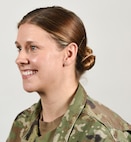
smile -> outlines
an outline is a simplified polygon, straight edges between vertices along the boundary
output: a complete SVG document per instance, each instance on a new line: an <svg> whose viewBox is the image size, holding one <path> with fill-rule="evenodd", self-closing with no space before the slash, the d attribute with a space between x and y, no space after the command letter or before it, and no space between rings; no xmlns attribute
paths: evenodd
<svg viewBox="0 0 131 142"><path fill-rule="evenodd" d="M27 71L22 71L22 75L24 79L30 77L35 74L36 74L37 71L35 70L25 70Z"/></svg>

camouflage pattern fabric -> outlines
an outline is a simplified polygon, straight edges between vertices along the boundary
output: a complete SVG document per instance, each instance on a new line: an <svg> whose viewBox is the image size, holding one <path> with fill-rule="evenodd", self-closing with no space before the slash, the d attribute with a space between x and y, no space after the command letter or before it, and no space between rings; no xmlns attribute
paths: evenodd
<svg viewBox="0 0 131 142"><path fill-rule="evenodd" d="M53 138L51 138L51 132L47 133L45 137L40 136L39 131L39 117L41 110L41 105L40 101L18 115L14 121L13 125L8 138L6 142L131 142L131 125L130 125L119 116L115 113L106 107L90 98L86 93L83 87L82 87L80 83L79 86L75 95L67 111L63 117L61 122L59 126L57 128L54 134ZM52 140L49 139L54 139Z"/></svg>

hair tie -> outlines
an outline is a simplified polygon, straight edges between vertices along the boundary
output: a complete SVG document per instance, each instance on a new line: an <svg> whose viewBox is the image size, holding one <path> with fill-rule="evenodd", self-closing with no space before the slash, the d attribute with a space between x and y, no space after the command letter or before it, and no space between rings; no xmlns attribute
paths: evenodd
<svg viewBox="0 0 131 142"><path fill-rule="evenodd" d="M82 59L81 63L82 62L83 62L88 58L92 56L94 54L90 54L86 56Z"/></svg>

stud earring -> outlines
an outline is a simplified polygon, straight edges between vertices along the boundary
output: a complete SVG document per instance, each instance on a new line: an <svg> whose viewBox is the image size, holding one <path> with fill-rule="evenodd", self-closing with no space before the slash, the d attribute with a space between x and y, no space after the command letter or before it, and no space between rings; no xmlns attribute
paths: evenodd
<svg viewBox="0 0 131 142"><path fill-rule="evenodd" d="M63 67L67 66L66 65L65 61L63 64Z"/></svg>

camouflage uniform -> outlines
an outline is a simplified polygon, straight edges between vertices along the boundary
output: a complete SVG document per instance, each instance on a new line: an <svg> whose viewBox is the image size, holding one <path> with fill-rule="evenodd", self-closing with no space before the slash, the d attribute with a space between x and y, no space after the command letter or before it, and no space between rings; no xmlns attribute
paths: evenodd
<svg viewBox="0 0 131 142"><path fill-rule="evenodd" d="M75 95L67 111L63 117L61 122L59 126L58 126L56 130L52 141L55 142L131 142L131 126L116 114L101 104L93 100L88 96L87 95L82 86L79 83L79 86ZM38 120L41 110L41 105L40 100L39 102L28 109L24 111L18 115L14 122L9 136L7 142L49 142L50 137L51 133L47 133L46 137L45 138L39 137L39 131Z"/></svg>

